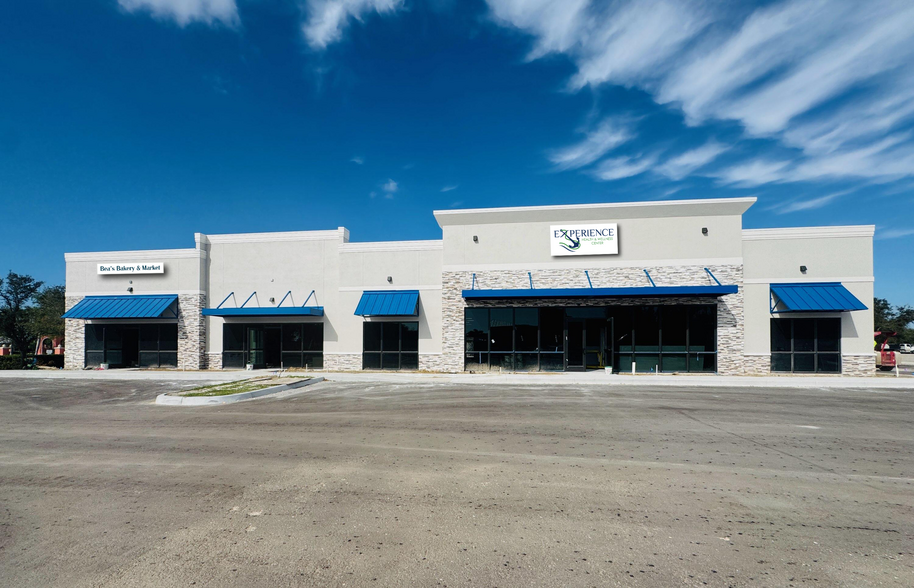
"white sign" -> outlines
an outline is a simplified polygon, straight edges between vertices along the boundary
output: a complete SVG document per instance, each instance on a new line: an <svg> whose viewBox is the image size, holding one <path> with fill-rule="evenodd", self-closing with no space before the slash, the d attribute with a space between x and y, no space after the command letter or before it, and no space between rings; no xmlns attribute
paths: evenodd
<svg viewBox="0 0 914 588"><path fill-rule="evenodd" d="M125 264L121 263L115 264L97 264L97 272L99 275L128 274L160 274L164 273L164 264L161 262L142 262L144 263Z"/></svg>
<svg viewBox="0 0 914 588"><path fill-rule="evenodd" d="M551 225L550 230L551 256L608 255L618 254L618 228L616 223L593 225L586 225L574 223L569 223L561 225Z"/></svg>

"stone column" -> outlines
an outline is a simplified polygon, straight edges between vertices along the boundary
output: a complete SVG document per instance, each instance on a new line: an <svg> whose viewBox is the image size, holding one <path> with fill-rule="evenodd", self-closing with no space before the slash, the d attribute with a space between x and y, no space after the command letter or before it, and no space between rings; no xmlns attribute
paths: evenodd
<svg viewBox="0 0 914 588"><path fill-rule="evenodd" d="M201 310L205 307L205 294L194 294L192 295L179 295L178 304L178 367L188 370L195 370L204 369L206 360L205 351L205 324Z"/></svg>
<svg viewBox="0 0 914 588"><path fill-rule="evenodd" d="M85 321L77 319L65 319L65 343L64 368L70 370L78 370L85 368ZM68 296L65 303L67 312L84 298L80 296Z"/></svg>

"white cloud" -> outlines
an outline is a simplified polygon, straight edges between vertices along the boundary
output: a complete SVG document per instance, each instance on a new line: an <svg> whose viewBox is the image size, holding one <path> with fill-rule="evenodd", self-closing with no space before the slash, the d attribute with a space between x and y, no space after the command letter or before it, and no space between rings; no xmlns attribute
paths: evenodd
<svg viewBox="0 0 914 588"><path fill-rule="evenodd" d="M156 18L172 20L182 27L192 22L197 21L210 25L220 23L230 27L238 24L238 13L235 0L118 0L118 4L125 10L129 12L148 12Z"/></svg>
<svg viewBox="0 0 914 588"><path fill-rule="evenodd" d="M364 158L360 156L353 156L350 160L350 162L352 162L358 165L360 165L364 164Z"/></svg>
<svg viewBox="0 0 914 588"><path fill-rule="evenodd" d="M696 170L706 165L715 159L721 154L727 150L727 147L712 140L702 146L679 155L668 160L656 168L657 172L674 180L679 180L687 176Z"/></svg>
<svg viewBox="0 0 914 588"><path fill-rule="evenodd" d="M445 186L439 191L443 192L447 192L455 190L458 188L458 185L447 185L449 186Z"/></svg>
<svg viewBox="0 0 914 588"><path fill-rule="evenodd" d="M712 176L718 178L718 183L740 187L752 187L764 184L783 180L785 171L789 165L789 161L774 161L762 159L756 159L714 172Z"/></svg>
<svg viewBox="0 0 914 588"><path fill-rule="evenodd" d="M839 192L805 200L798 200L773 208L777 214L786 214L796 212L812 210L821 208L829 204L839 198L849 193L850 191Z"/></svg>
<svg viewBox="0 0 914 588"><path fill-rule="evenodd" d="M596 128L586 133L585 138L579 143L550 152L547 157L555 166L556 170L576 169L591 164L611 150L628 141L633 137L628 119L607 117Z"/></svg>
<svg viewBox="0 0 914 588"><path fill-rule="evenodd" d="M796 167L773 161L750 161L731 169L729 176L745 178L733 183L754 184L770 181L811 181L818 177L864 177L876 182L914 175L910 150L901 144L888 149L880 142L904 130L914 119L914 3L909 0L785 0L752 9L738 3L710 4L696 0L619 0L611 3L552 0L487 0L494 22L533 35L532 58L555 52L571 58L577 70L568 82L571 89L608 84L634 87L649 93L657 103L680 107L689 125L702 125L714 120L731 120L742 125L748 136L764 136L801 150ZM671 177L683 173L674 158L662 171ZM867 153L869 149L879 150L878 166ZM561 19L556 16L567 5L567 11Z"/></svg>
<svg viewBox="0 0 914 588"><path fill-rule="evenodd" d="M385 194L385 198L391 199L395 196L393 196L399 189L398 183L392 179L389 179L381 185L381 189Z"/></svg>
<svg viewBox="0 0 914 588"><path fill-rule="evenodd" d="M635 176L650 170L656 164L656 158L652 156L637 158L623 156L621 157L605 159L596 166L592 173L595 178L605 181L614 180Z"/></svg>
<svg viewBox="0 0 914 588"><path fill-rule="evenodd" d="M914 228L894 229L888 229L884 230L880 228L877 230L874 238L877 240L883 240L899 238L914 235Z"/></svg>
<svg viewBox="0 0 914 588"><path fill-rule="evenodd" d="M351 18L360 21L367 15L373 13L385 14L394 12L403 7L403 0L308 0L306 6L307 20L302 26L303 35L310 46L314 49L324 49L331 44L341 39L344 30L348 25Z"/></svg>

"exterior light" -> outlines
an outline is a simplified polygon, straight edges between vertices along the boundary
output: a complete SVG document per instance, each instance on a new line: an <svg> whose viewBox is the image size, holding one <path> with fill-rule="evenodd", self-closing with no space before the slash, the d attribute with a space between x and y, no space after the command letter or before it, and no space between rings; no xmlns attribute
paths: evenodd
<svg viewBox="0 0 914 588"><path fill-rule="evenodd" d="M473 241L474 243L478 243L478 236L474 235L473 237Z"/></svg>
<svg viewBox="0 0 914 588"><path fill-rule="evenodd" d="M708 231L709 232L707 227L703 227L701 230L702 234L706 236L708 235Z"/></svg>
<svg viewBox="0 0 914 588"><path fill-rule="evenodd" d="M803 265L801 265L800 268L801 273L804 273L804 275L807 271L807 266Z"/></svg>
<svg viewBox="0 0 914 588"><path fill-rule="evenodd" d="M274 303L275 302L275 298L274 297L270 297L269 301L270 303Z"/></svg>
<svg viewBox="0 0 914 588"><path fill-rule="evenodd" d="M388 276L387 279L388 283L392 283L392 276Z"/></svg>
<svg viewBox="0 0 914 588"><path fill-rule="evenodd" d="M132 286L130 287L128 287L127 290L129 293L132 293L134 290Z"/></svg>

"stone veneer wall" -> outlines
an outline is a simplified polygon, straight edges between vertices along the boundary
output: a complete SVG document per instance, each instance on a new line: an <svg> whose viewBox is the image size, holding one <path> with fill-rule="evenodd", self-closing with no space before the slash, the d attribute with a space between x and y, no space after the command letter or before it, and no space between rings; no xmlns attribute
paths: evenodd
<svg viewBox="0 0 914 588"><path fill-rule="evenodd" d="M64 369L75 370L83 369L85 366L85 332L84 327L86 321L77 319L65 319L65 338ZM65 303L65 307L67 312L84 298L81 296L67 296Z"/></svg>
<svg viewBox="0 0 914 588"><path fill-rule="evenodd" d="M333 371L360 371L362 368L362 357L361 353L329 353L324 350L323 359L323 369Z"/></svg>
<svg viewBox="0 0 914 588"><path fill-rule="evenodd" d="M842 355L842 375L849 376L876 376L875 358L875 354L866 354L864 355Z"/></svg>
<svg viewBox="0 0 914 588"><path fill-rule="evenodd" d="M464 311L465 307L552 306L600 306L698 304L716 304L718 309L718 374L729 375L756 373L761 363L743 356L744 328L743 285L743 269L741 264L709 267L722 284L739 286L739 293L715 298L626 298L604 299L529 299L521 301L495 300L464 300L462 290L471 288L473 271L442 272L442 357L438 365L441 371L459 372L464 370ZM669 267L646 267L656 285L715 285L702 266L673 266ZM594 268L588 270L594 287L629 287L650 285L642 268ZM534 288L589 288L584 269L567 269L532 270ZM476 289L526 289L531 286L527 270L490 270L476 272Z"/></svg>
<svg viewBox="0 0 914 588"><path fill-rule="evenodd" d="M201 311L205 306L205 294L193 294L191 295L179 295L178 300L178 368L188 370L197 370L206 368L205 337L205 322Z"/></svg>

